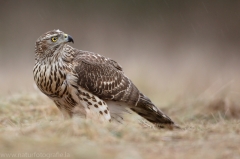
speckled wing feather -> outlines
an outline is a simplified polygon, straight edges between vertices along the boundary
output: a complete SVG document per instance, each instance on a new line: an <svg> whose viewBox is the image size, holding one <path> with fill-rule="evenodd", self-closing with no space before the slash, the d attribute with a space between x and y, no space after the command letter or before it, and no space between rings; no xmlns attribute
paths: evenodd
<svg viewBox="0 0 240 159"><path fill-rule="evenodd" d="M75 59L74 63L76 63L75 70L79 77L78 84L85 89L96 95L102 99L107 100L119 101L124 102L130 105L135 105L137 102L139 96L139 92L135 85L131 81L130 79L125 76L120 65L115 61L97 54L89 52L85 52L83 53L78 53Z"/></svg>

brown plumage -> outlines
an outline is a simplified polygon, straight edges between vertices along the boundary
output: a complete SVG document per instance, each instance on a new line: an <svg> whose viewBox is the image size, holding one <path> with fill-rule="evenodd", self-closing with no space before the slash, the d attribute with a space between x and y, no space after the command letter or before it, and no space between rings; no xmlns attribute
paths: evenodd
<svg viewBox="0 0 240 159"><path fill-rule="evenodd" d="M95 53L78 50L66 44L68 42L73 42L73 39L68 35L59 30L54 30L46 33L39 37L36 43L35 50L35 65L33 71L35 81L39 89L50 98L52 99L65 116L71 116L75 115L88 117L89 116L94 116L106 120L114 119L118 121L122 119L122 115L126 110L128 108L135 112L149 121L161 128L165 127L170 128L177 127L173 121L152 103L150 99L141 93L128 77L126 77L121 66L115 61Z"/></svg>

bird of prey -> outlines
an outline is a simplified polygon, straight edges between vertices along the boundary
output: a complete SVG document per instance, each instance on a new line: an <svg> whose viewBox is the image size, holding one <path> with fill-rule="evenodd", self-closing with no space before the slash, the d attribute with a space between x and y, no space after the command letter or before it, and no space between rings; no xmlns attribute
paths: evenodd
<svg viewBox="0 0 240 159"><path fill-rule="evenodd" d="M72 37L59 30L53 30L45 33L37 39L35 47L35 65L33 71L34 79L37 86L41 91L43 93L53 100L56 105L62 112L66 116L72 117L76 115L83 117L97 117L102 120L107 121L115 120L118 121L122 120L123 113L130 109L150 122L161 128L173 128L178 127L172 120L157 107L153 104L149 98L139 91L137 87L133 83L124 73L122 67L115 61L96 53L76 49L66 44L69 42L74 42Z"/></svg>

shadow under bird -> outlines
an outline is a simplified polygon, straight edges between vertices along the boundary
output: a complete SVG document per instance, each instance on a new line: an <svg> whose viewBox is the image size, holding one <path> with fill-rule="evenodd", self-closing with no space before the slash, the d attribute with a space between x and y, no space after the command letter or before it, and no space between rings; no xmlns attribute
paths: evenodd
<svg viewBox="0 0 240 159"><path fill-rule="evenodd" d="M59 30L52 30L44 34L37 39L35 47L35 65L33 71L34 79L39 89L52 100L62 112L64 116L68 116L70 117L77 116L91 118L97 118L104 121L108 121L115 120L121 122L123 114L129 109L136 113L155 125L160 128L179 128L171 119L152 103L150 99L140 92L136 86L132 82L124 73L122 67L115 61L96 53L76 49L66 44L69 42L74 42L72 37Z"/></svg>

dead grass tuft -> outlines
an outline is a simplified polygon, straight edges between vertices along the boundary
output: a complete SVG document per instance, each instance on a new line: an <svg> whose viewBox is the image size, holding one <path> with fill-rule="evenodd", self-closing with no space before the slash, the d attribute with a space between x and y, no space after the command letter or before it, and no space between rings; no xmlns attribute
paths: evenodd
<svg viewBox="0 0 240 159"><path fill-rule="evenodd" d="M224 99L215 99L209 103L210 104L206 107L210 109L207 111L210 112L213 114L218 114L218 113L225 118L229 118L228 119L232 118L239 119L240 117L240 105L239 105L233 101L230 100L226 98Z"/></svg>

